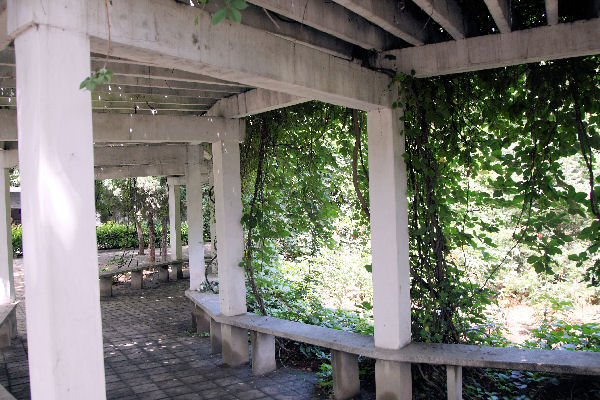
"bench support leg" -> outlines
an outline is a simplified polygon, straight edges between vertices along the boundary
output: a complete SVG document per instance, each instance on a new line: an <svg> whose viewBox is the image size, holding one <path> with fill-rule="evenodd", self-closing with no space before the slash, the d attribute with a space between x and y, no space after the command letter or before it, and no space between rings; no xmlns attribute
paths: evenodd
<svg viewBox="0 0 600 400"><path fill-rule="evenodd" d="M462 400L462 366L447 365L447 384L448 400Z"/></svg>
<svg viewBox="0 0 600 400"><path fill-rule="evenodd" d="M179 279L177 275L177 267L176 265L172 265L170 268L169 273L169 280L172 281L176 281Z"/></svg>
<svg viewBox="0 0 600 400"><path fill-rule="evenodd" d="M210 321L210 337L211 351L210 349L211 354L216 354L221 353L222 349L222 343L221 324L212 319Z"/></svg>
<svg viewBox="0 0 600 400"><path fill-rule="evenodd" d="M0 328L0 348L10 347L12 339L16 338L17 334L16 308L14 308L6 319L4 323Z"/></svg>
<svg viewBox="0 0 600 400"><path fill-rule="evenodd" d="M169 278L169 275L168 266L161 266L163 267L159 267L159 281L162 282L168 282Z"/></svg>
<svg viewBox="0 0 600 400"><path fill-rule="evenodd" d="M208 333L210 330L210 321L211 319L209 315L201 309L197 307L192 307L192 326L193 330L197 333Z"/></svg>
<svg viewBox="0 0 600 400"><path fill-rule="evenodd" d="M143 275L143 271L132 271L131 274L131 288L134 289L142 289Z"/></svg>
<svg viewBox="0 0 600 400"><path fill-rule="evenodd" d="M393 361L377 360L375 372L376 386L376 399L403 400L412 400L412 383L411 364Z"/></svg>
<svg viewBox="0 0 600 400"><path fill-rule="evenodd" d="M113 277L111 276L109 277L104 277L100 278L100 296L103 297L111 297L112 295L112 289Z"/></svg>
<svg viewBox="0 0 600 400"><path fill-rule="evenodd" d="M222 355L224 364L233 367L239 366L248 363L249 361L248 331L245 329L223 324L221 328L222 340Z"/></svg>
<svg viewBox="0 0 600 400"><path fill-rule="evenodd" d="M275 349L275 337L272 335L251 331L250 338L251 336L252 371L253 375L263 375L272 372L276 370Z"/></svg>
<svg viewBox="0 0 600 400"><path fill-rule="evenodd" d="M332 373L333 381L334 395L335 399L340 400L352 399L353 398L360 395L360 387L358 361L358 356L354 354L333 350L331 350Z"/></svg>

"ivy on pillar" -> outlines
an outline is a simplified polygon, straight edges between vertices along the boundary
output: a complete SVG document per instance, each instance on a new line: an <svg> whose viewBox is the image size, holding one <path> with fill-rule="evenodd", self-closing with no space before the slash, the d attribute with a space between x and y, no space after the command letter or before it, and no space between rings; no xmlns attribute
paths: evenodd
<svg viewBox="0 0 600 400"><path fill-rule="evenodd" d="M410 343L411 325L409 263L409 251L406 168L403 157L404 147L403 125L400 120L400 110L386 108L367 112L367 122L370 166L369 170L370 192L371 236L373 274L375 346L384 349L396 350ZM378 360L376 364L376 389L378 398L383 398L412 399L412 381L410 364Z"/></svg>
<svg viewBox="0 0 600 400"><path fill-rule="evenodd" d="M106 398L95 225L94 176L91 97L88 91L79 89L79 85L90 73L90 46L86 31L88 2L76 0L50 1L8 0L8 34L14 37L16 62L18 143L21 180L23 239L25 269L27 334L31 397L38 399L77 399L102 400Z"/></svg>
<svg viewBox="0 0 600 400"><path fill-rule="evenodd" d="M203 181L201 171L201 167L203 156L203 148L199 145L189 145L187 149L186 180L187 184L186 189L188 232L189 268L190 274L190 290L199 290L204 280L205 272L204 242L203 233L202 186Z"/></svg>

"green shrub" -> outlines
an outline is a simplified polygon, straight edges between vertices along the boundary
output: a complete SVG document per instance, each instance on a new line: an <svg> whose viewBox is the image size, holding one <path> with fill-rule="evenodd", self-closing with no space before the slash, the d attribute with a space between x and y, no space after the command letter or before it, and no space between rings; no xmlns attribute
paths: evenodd
<svg viewBox="0 0 600 400"><path fill-rule="evenodd" d="M22 225L18 224L20 225L12 225L12 239L13 257L17 257L22 255L23 253L22 242Z"/></svg>

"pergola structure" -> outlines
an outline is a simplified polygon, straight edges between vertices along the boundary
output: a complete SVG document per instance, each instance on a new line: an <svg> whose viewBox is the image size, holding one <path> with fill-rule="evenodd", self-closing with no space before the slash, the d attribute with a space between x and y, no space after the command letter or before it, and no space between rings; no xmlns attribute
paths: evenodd
<svg viewBox="0 0 600 400"><path fill-rule="evenodd" d="M211 143L220 285L220 319L246 314L244 275L239 265L243 251L240 187L239 144L245 136L242 117L314 99L366 111L368 125L375 334L373 354L377 354L376 379L378 398L411 398L410 357L401 351L410 346L410 294L406 184L400 111L392 107L398 93L389 88L389 73L412 73L424 77L600 53L600 0L589 0L574 6L563 0L512 1L508 0L251 0L240 24L225 21L213 26L210 14L224 5L218 0L211 0L202 10L189 1L161 0L0 0L0 126L2 187L8 192L7 168L15 164L14 148L18 148L21 184L27 296L26 301L31 394L34 399L105 399L105 388L96 250L93 178L148 175L186 176L190 248L191 289L203 271L201 185L207 172L201 143ZM224 361L235 364L247 343L247 330L222 323L220 333ZM2 302L14 301L10 251L0 245ZM107 68L115 72L112 81L89 92L79 89L80 81L104 64L108 52ZM351 395L356 385L342 367L354 359L336 353L334 370L350 390L336 392L339 398ZM449 396L460 397L460 368L449 369ZM7 229L0 229L3 243L11 241L8 215L0 215ZM590 373L600 373L598 359L585 358Z"/></svg>

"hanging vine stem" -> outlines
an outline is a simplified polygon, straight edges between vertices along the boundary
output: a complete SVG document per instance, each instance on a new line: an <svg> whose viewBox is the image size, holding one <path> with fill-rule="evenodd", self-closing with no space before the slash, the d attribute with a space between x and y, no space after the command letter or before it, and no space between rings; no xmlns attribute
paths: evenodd
<svg viewBox="0 0 600 400"><path fill-rule="evenodd" d="M355 141L352 158L352 169L353 183L355 191L362 209L366 216L370 221L370 213L369 206L366 200L363 195L358 183L358 155L361 150L361 161L362 159L361 142L361 138L362 124L359 125L358 118L358 113L356 110L352 110L352 120L355 137ZM363 169L364 167L364 160L363 162Z"/></svg>

